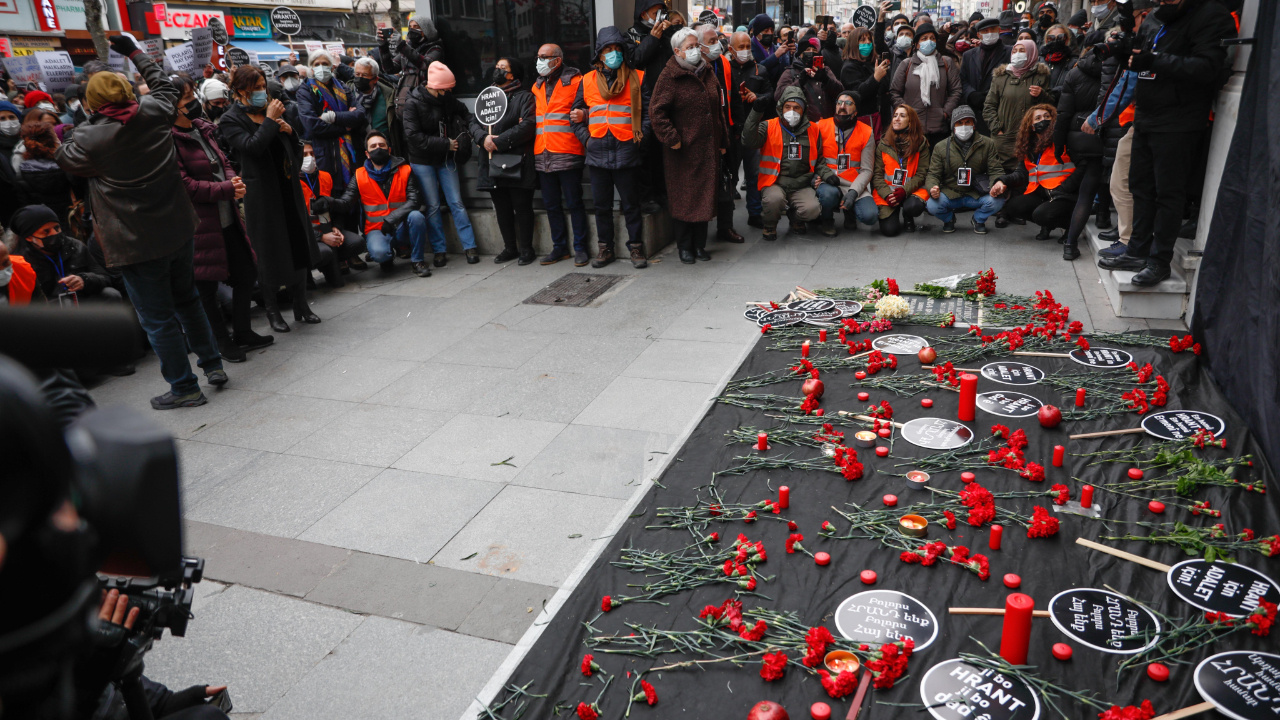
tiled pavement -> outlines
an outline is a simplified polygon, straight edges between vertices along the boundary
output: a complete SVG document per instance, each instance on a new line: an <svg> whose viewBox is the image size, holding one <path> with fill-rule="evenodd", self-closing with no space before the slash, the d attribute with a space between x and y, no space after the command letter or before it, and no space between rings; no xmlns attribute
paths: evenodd
<svg viewBox="0 0 1280 720"><path fill-rule="evenodd" d="M230 685L237 716L270 719L406 718L456 720L549 601L605 539L600 537L651 477L759 333L741 317L744 301L777 298L793 287L847 286L889 275L907 283L994 266L1002 291L1028 294L1046 286L1088 326L1108 330L1145 329L1148 323L1113 318L1089 256L1065 264L1056 244L1033 241L1034 228L1015 226L980 237L964 229L948 236L931 227L907 238L885 239L861 230L830 240L813 235L764 244L754 230L745 245L710 244L714 261L682 266L670 248L643 272L619 262L602 271L627 277L592 308L526 306L520 302L573 267L451 263L428 280L413 277L402 263L390 277L366 271L341 290L316 292L313 307L324 323L296 328L243 364L227 366L231 382L202 408L162 413L147 411L147 399L164 389L153 357L134 376L110 380L92 391L99 404L124 403L147 413L179 437L189 552L208 559L187 637L163 639L148 657L148 675L178 688L198 682Z"/></svg>

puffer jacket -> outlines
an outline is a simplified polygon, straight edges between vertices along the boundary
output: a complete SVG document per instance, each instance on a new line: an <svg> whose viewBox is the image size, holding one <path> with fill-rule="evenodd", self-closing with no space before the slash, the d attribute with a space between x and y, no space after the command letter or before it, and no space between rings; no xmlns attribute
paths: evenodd
<svg viewBox="0 0 1280 720"><path fill-rule="evenodd" d="M800 124L791 131L800 139L801 158L797 160L780 159L780 170L776 185L788 193L812 186L815 173L825 181L833 180L837 177L822 159L822 144L817 146L818 158L808 158L810 150L807 140L809 121L805 114L801 114ZM763 147L768 136L768 122L758 107L773 100L767 96L759 98L749 114L742 132L742 142L745 147L755 149ZM804 101L803 92L795 86L782 89L774 105L780 123L784 122L780 117L785 103L790 100ZM810 169L811 160L814 170Z"/></svg>
<svg viewBox="0 0 1280 720"><path fill-rule="evenodd" d="M217 141L216 126L202 119L194 119L192 124L210 146L221 165L223 179L219 181L214 167L200 144L186 132L175 127L172 132L177 152L183 183L199 218L194 240L194 269L196 279L202 281L223 281L229 276L226 247L219 206L222 201L231 203L231 212L242 236L247 239L247 229L235 201L235 193L231 180L236 174ZM251 257L253 252L250 244L249 250Z"/></svg>
<svg viewBox="0 0 1280 720"><path fill-rule="evenodd" d="M130 57L151 91L138 99L137 113L126 125L98 113L74 131L57 150L55 159L66 172L89 178L89 201L92 208L95 233L102 245L108 267L126 266L167 256L190 244L198 219L182 185L171 129L181 94L168 79L163 70L139 50Z"/></svg>
<svg viewBox="0 0 1280 720"><path fill-rule="evenodd" d="M886 180L886 172L884 158L886 154L895 159L898 155L898 149L880 141L875 150L875 162L871 180L871 189L885 198L893 189ZM903 186L904 191L909 195L922 188L929 189L924 185L931 165L931 150L926 139L922 140L918 152L917 171L915 175L907 178ZM888 205L878 205L880 219L884 219L893 214L895 208ZM902 164L904 168L910 160Z"/></svg>
<svg viewBox="0 0 1280 720"><path fill-rule="evenodd" d="M384 74L399 75L394 92L394 109L397 122L403 122L403 112L411 93L425 83L427 69L432 61L444 61L444 49L436 27L431 20L419 15L417 19L421 28L421 35L411 32L397 44L394 54L387 42L379 45L380 56L386 60L381 69Z"/></svg>
<svg viewBox="0 0 1280 720"><path fill-rule="evenodd" d="M73 179L53 160L41 158L24 159L19 167L20 178L30 199L28 203L45 205L54 211L64 225L68 224L68 212L72 204Z"/></svg>
<svg viewBox="0 0 1280 720"><path fill-rule="evenodd" d="M1102 153L1102 138L1100 134L1089 135L1080 129L1084 121L1095 110L1094 103L1099 91L1101 65L1095 53L1090 52L1082 58L1068 74L1061 87L1057 104L1058 115L1054 131L1054 142L1057 147L1066 147L1072 156L1078 159L1089 157L1100 157Z"/></svg>
<svg viewBox="0 0 1280 720"><path fill-rule="evenodd" d="M341 195L329 198L328 207L330 212L337 211L354 218L358 212L363 217L363 211L358 179L355 173ZM406 188L406 201L401 207L393 209L381 221L393 225L401 224L409 213L420 208L423 201L417 182L410 178ZM384 194L389 192L395 172L390 172L382 183L378 183ZM393 170L406 164L405 159L393 156L388 163ZM363 220L360 227L363 229Z"/></svg>
<svg viewBox="0 0 1280 720"><path fill-rule="evenodd" d="M642 160L640 138L621 142L609 132L597 139L590 136L588 122L588 107L585 101L582 87L588 82L595 82L589 71L584 78L573 105L573 110L583 110L582 122L572 123L571 127L585 147L585 165L592 167L613 170L640 166ZM649 113L650 89L657 79L656 75L651 79L646 73L641 90L641 135L647 137L651 131ZM602 29L598 36L595 49L597 58L605 46L612 44L626 45L629 41L617 28L610 26ZM602 73L607 81L617 76L615 72L604 68L597 61L595 71Z"/></svg>
<svg viewBox="0 0 1280 720"><path fill-rule="evenodd" d="M1043 104L1056 105L1057 98L1049 86L1050 68L1040 61L1033 71L1025 74L1020 79L1011 72L1007 63L997 67L993 74L991 85L983 106L982 115L989 129L991 138L999 144L1006 157L1011 156L1020 124L1027 110L1034 105ZM1042 88L1041 95L1033 98L1028 90L1034 85Z"/></svg>
<svg viewBox="0 0 1280 720"><path fill-rule="evenodd" d="M441 166L451 157L457 165L465 164L470 157L472 148L468 133L468 122L470 115L465 106L449 92L438 97L431 95L424 86L419 86L410 93L403 115L409 163ZM450 150L450 140L459 140L457 152Z"/></svg>
<svg viewBox="0 0 1280 720"><path fill-rule="evenodd" d="M650 34L651 28L645 27L640 18L642 14L656 3L651 0L635 0L633 14L633 26L629 28L625 36L612 25L601 30L602 35L607 30L616 30L618 39L602 44L598 38L595 48L596 59L605 45L615 42L624 48L625 60L627 65L645 73L643 90L646 94L650 94L667 62L674 54L670 41L672 36L682 27L671 25L663 32L661 38L655 38Z"/></svg>
<svg viewBox="0 0 1280 720"><path fill-rule="evenodd" d="M486 190L496 187L514 187L532 189L537 185L533 151L536 134L536 106L534 97L530 92L518 88L507 92L508 108L502 119L491 128L480 123L473 115L468 123L471 136L478 149L478 170L477 189ZM490 180L489 153L483 147L484 140L490 133L496 136L494 143L500 153L521 155L520 178L513 180Z"/></svg>

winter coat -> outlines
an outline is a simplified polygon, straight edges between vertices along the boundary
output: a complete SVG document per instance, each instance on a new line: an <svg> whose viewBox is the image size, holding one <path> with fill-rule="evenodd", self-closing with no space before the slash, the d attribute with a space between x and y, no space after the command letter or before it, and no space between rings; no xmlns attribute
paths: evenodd
<svg viewBox="0 0 1280 720"><path fill-rule="evenodd" d="M1001 148L1004 158L1012 157L1020 124L1027 110L1037 104L1056 104L1056 96L1049 87L1049 67L1040 61L1033 71L1025 74L1020 78L1013 75L1007 64L997 67L993 75L992 82L983 106L982 115L990 131L990 136ZM1043 89L1038 97L1032 97L1028 89L1033 86L1038 86Z"/></svg>
<svg viewBox="0 0 1280 720"><path fill-rule="evenodd" d="M240 241L248 243L247 230L236 200L231 179L237 175L217 142L215 125L203 119L194 119L192 124L210 146L221 165L223 180L218 179L214 168L200 143L184 131L175 127L172 132L176 148L183 183L199 218L194 240L194 262L195 276L198 281L223 281L229 277L226 244L219 207L221 202L229 202Z"/></svg>
<svg viewBox="0 0 1280 720"><path fill-rule="evenodd" d="M508 108L502 119L492 129L480 123L473 114L469 122L471 137L478 149L477 154L479 168L477 189L487 190L497 187L513 187L531 189L537 187L538 181L534 165L533 151L536 134L536 105L534 97L529 91L517 89L513 92L507 92ZM490 154L484 147L484 139L490 134L497 136L494 142L498 153L522 155L519 180L490 181Z"/></svg>
<svg viewBox="0 0 1280 720"><path fill-rule="evenodd" d="M60 278L74 275L78 276L84 281L84 288L77 293L87 298L100 294L110 283L105 271L92 257L85 244L64 234L57 253L48 255L25 239L18 239L16 251L35 270L37 287L50 302L56 302L56 297L61 291L57 285ZM61 262L61 275L52 258L57 257Z"/></svg>
<svg viewBox="0 0 1280 720"><path fill-rule="evenodd" d="M1007 193L1024 194L1029 181L1030 173L1023 158L1015 158L1006 163L1006 174L994 179L1004 183L1009 188ZM1055 188L1047 190L1051 200L1074 199L1078 196L1079 187L1085 174L1077 164L1077 168ZM1062 160L1060 154L1057 159ZM1071 158L1070 153L1066 155Z"/></svg>
<svg viewBox="0 0 1280 720"><path fill-rule="evenodd" d="M993 46L985 46L979 45L964 54L961 63L961 71L963 103L976 110L983 107L990 88L994 71L997 66L1009 62L1010 50L1008 46L1002 43L997 43ZM989 129L982 117L977 117L977 134L989 134Z"/></svg>
<svg viewBox="0 0 1280 720"><path fill-rule="evenodd" d="M87 123L76 128L58 149L54 158L66 172L89 178L89 202L92 208L95 233L102 245L108 267L130 265L171 255L190 244L198 220L181 182L175 150L170 130L181 94L157 65L140 52L130 57L151 91L138 99L137 113L126 125L97 113Z"/></svg>
<svg viewBox="0 0 1280 720"><path fill-rule="evenodd" d="M1164 24L1150 70L1156 78L1139 80L1135 92L1135 129L1139 132L1191 132L1203 130L1207 125L1214 98L1231 73L1225 48L1220 41L1237 36L1234 19L1222 5L1213 0L1185 0L1178 8L1167 6L1158 8L1155 14ZM1138 37L1142 50L1150 53L1157 33L1155 26L1144 21ZM1181 10L1168 17L1163 10Z"/></svg>
<svg viewBox="0 0 1280 720"><path fill-rule="evenodd" d="M669 26L663 33L661 38L655 38L650 34L651 28L645 27L640 20L641 14L654 5L653 0L635 0L633 19L634 23L624 37L621 32L617 33L618 39L607 42L597 41L595 52L597 58L605 45L615 42L623 47L626 65L645 73L642 89L647 94L652 94L653 88L670 58L675 55L670 42L672 37L681 27ZM602 33L609 28L602 28Z"/></svg>
<svg viewBox="0 0 1280 720"><path fill-rule="evenodd" d="M880 112L882 98L887 97L892 76L886 73L885 77L877 82L874 76L875 67L872 63L854 59L845 61L841 69L840 80L845 90L858 94L858 115L868 115Z"/></svg>
<svg viewBox="0 0 1280 720"><path fill-rule="evenodd" d="M379 74L369 94L362 94L355 87L354 82L348 85L347 92L352 105L361 107L365 114L368 130L377 129L386 134L390 150L393 155L402 156L404 152L403 143L403 127L396 119L394 108L395 88L383 75ZM363 136L354 138L363 151ZM375 118L379 118L386 125L381 127L375 123Z"/></svg>
<svg viewBox="0 0 1280 720"><path fill-rule="evenodd" d="M1048 88L1052 90L1055 94L1058 94L1069 73L1076 63L1076 57L1069 55L1057 63L1052 62L1046 59L1041 54L1042 62L1049 68L1050 72L1048 83Z"/></svg>
<svg viewBox="0 0 1280 720"><path fill-rule="evenodd" d="M539 172L545 172L550 173L582 168L584 164L584 156L580 154L562 153L555 153L546 151L534 157L535 169ZM551 75L537 79L531 92L536 93L538 97L548 98L553 91L569 86L575 77L582 75L577 68L561 64ZM554 83L552 87L548 87L548 83ZM536 114L535 116L535 131L536 129Z"/></svg>
<svg viewBox="0 0 1280 720"><path fill-rule="evenodd" d="M931 103L927 108L921 100L920 78L914 71L923 62L914 53L910 58L900 64L890 86L891 107L905 102L912 107L920 117L926 133L948 132L951 126L950 121L951 113L960 103L962 88L959 65L952 58L938 57L939 84L931 89Z"/></svg>
<svg viewBox="0 0 1280 720"><path fill-rule="evenodd" d="M731 115L734 123L730 133L736 138L740 138L743 125L752 106L743 100L737 89L744 83L748 90L757 95L772 94L775 83L771 80L767 69L754 59L745 64L739 64L731 58L730 62L731 80L730 85L735 91L731 93L730 104ZM770 110L765 119L773 116Z"/></svg>
<svg viewBox="0 0 1280 720"><path fill-rule="evenodd" d="M387 44L380 45L380 55L388 61L381 69L384 74L399 75L394 91L394 107L396 123L402 124L404 109L412 92L425 84L427 68L434 61L444 62L444 50L433 22L425 17L417 16L423 32L422 37L415 42L410 36L400 40L393 54Z"/></svg>
<svg viewBox="0 0 1280 720"><path fill-rule="evenodd" d="M19 174L29 199L27 204L43 204L54 211L63 225L69 227L68 212L72 204L73 180L55 161L41 158L25 159L19 167Z"/></svg>
<svg viewBox="0 0 1280 720"><path fill-rule="evenodd" d="M820 51L823 58L825 67L838 79L840 78L844 61L841 54L841 51L836 41L838 34L835 32L828 32L827 40L821 43Z"/></svg>
<svg viewBox="0 0 1280 720"><path fill-rule="evenodd" d="M313 266L318 260L300 184L302 141L296 134L285 134L275 121L254 122L242 104L235 103L220 118L219 125L226 148L238 163L246 191L243 203L246 226L259 268L259 277L264 284L274 287L292 285L296 280L297 273Z"/></svg>
<svg viewBox="0 0 1280 720"><path fill-rule="evenodd" d="M574 101L573 110L583 109L582 122L570 124L585 149L585 164L590 167L614 170L640 166L642 159L640 141L651 133L649 108L650 102L651 74L646 74L641 89L641 137L622 142L609 132L599 138L591 138L589 131L588 107L584 99L583 86L595 80L587 73ZM618 29L610 26L600 30L596 45L596 56L608 44L626 45L627 40ZM601 67L594 68L608 80L616 77L615 72ZM660 66L655 74L660 75Z"/></svg>
<svg viewBox="0 0 1280 720"><path fill-rule="evenodd" d="M896 158L898 153L896 148L880 141L875 150L875 162L871 180L871 189L885 198L893 189L886 181L885 177L886 173L884 159L886 153ZM931 164L931 150L926 140L922 140L920 149L916 175L906 179L903 188L908 196L921 188L928 189L926 181ZM877 205L880 219L884 219L892 215L895 208L887 205ZM903 167L907 166L904 161Z"/></svg>
<svg viewBox="0 0 1280 720"><path fill-rule="evenodd" d="M1102 137L1100 133L1089 135L1080 130L1086 118L1096 109L1094 103L1099 91L1101 64L1094 53L1089 53L1078 62L1067 75L1061 87L1057 104L1058 115L1054 131L1054 145L1060 148L1066 147L1072 157L1081 160L1087 157L1100 157L1102 153Z"/></svg>
<svg viewBox="0 0 1280 720"><path fill-rule="evenodd" d="M469 159L472 147L468 134L468 122L470 115L465 106L449 92L438 97L431 95L423 85L410 92L403 114L409 163L441 166L451 157L459 167ZM450 150L450 140L458 140L457 152Z"/></svg>
<svg viewBox="0 0 1280 720"><path fill-rule="evenodd" d="M968 152L964 152L953 134L936 144L931 151L930 164L924 187L929 189L937 185L950 200L963 196L978 198L982 193L977 187L978 176L985 175L992 184L1004 173L1006 165L1001 157L997 143L987 136L974 134ZM957 169L967 167L973 170L974 178L969 187L960 187L957 182Z"/></svg>
<svg viewBox="0 0 1280 720"><path fill-rule="evenodd" d="M363 137L366 121L364 108L354 102L354 97L348 94L346 103L335 95L336 107L327 106L320 93L319 85L314 78L307 78L296 91L297 110L304 130L303 137L312 144L318 169L328 172L341 183L348 176L343 170L340 153L340 141L345 137L351 144L352 159L350 173L363 161ZM336 112L333 123L323 122L319 116L328 111ZM335 89L347 90L335 79L330 82Z"/></svg>
<svg viewBox="0 0 1280 720"><path fill-rule="evenodd" d="M834 116L836 98L844 88L837 76L828 68L816 70L814 76L810 77L801 61L797 60L783 72L777 83L775 93L780 95L785 88L796 87L803 91L805 106L805 114L810 122L817 122L824 118Z"/></svg>
<svg viewBox="0 0 1280 720"><path fill-rule="evenodd" d="M836 174L827 165L822 156L822 143L818 144L817 151L818 157L809 158L810 148L807 141L810 122L805 114L801 114L800 122L796 128L787 128L800 140L801 158L797 160L781 159L778 178L774 184L788 193L812 186L815 173L825 181L835 182ZM780 123L784 122L780 117L785 103L789 100L803 100L803 93L797 86L780 90L776 101L765 95L757 100L748 116L742 132L742 142L745 147L753 149L762 148L767 140L768 124L760 107L772 101ZM813 170L809 169L812 160Z"/></svg>
<svg viewBox="0 0 1280 720"><path fill-rule="evenodd" d="M653 134L662 147L669 207L672 218L687 222L708 222L715 216L717 196L720 187L719 170L721 151L727 147L727 131L721 106L717 75L704 59L695 71L689 69L672 56L655 86L650 108Z"/></svg>
<svg viewBox="0 0 1280 720"><path fill-rule="evenodd" d="M358 180L354 175L340 196L336 195L329 200L329 209L345 213L353 218L362 213L362 203ZM383 217L382 222L392 225L397 225L403 222L410 212L418 210L424 202L417 182L411 179L406 188L406 201L401 207L392 209L387 215ZM390 172L384 181L378 183L384 194L389 193L395 172ZM388 164L394 170L407 162L402 158L392 156ZM363 230L363 218L360 226Z"/></svg>

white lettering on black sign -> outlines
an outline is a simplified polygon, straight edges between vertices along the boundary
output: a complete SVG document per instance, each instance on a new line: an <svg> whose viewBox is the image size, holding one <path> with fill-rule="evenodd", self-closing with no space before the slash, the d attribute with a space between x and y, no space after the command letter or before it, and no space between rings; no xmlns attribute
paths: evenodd
<svg viewBox="0 0 1280 720"><path fill-rule="evenodd" d="M1123 350L1108 348L1091 348L1087 350L1077 348L1068 354L1073 361L1086 366L1100 368L1115 368L1124 367L1134 359L1131 354Z"/></svg>
<svg viewBox="0 0 1280 720"><path fill-rule="evenodd" d="M1083 588L1065 591L1053 597L1049 604L1050 617L1058 629L1083 645L1109 653L1122 654L1138 653L1154 645L1159 639L1160 624L1158 618L1147 608L1113 592L1099 589Z"/></svg>
<svg viewBox="0 0 1280 720"><path fill-rule="evenodd" d="M924 448L941 450L959 448L969 443L973 437L973 432L966 426L958 422L947 419L926 417L912 420L906 423L901 430L903 438L913 444Z"/></svg>
<svg viewBox="0 0 1280 720"><path fill-rule="evenodd" d="M1194 683L1200 695L1215 706L1222 713L1237 720L1258 720L1280 718L1280 656L1268 653L1244 651L1230 651L1206 658L1195 670Z"/></svg>
<svg viewBox="0 0 1280 720"><path fill-rule="evenodd" d="M1142 427L1150 435L1167 440L1180 440L1192 437L1200 430L1204 430L1216 437L1225 430L1225 422L1218 416L1203 412L1188 410L1170 410L1150 414L1143 419Z"/></svg>
<svg viewBox="0 0 1280 720"><path fill-rule="evenodd" d="M922 699L932 716L940 720L1038 720L1040 713L1040 702L1036 693L1020 679L1002 674L991 668L978 668L959 659L951 659L935 665L926 672L920 686Z"/></svg>
<svg viewBox="0 0 1280 720"><path fill-rule="evenodd" d="M475 115L480 124L488 126L496 125L502 119L506 112L508 103L506 94L501 88L490 86L482 91L477 97L475 107Z"/></svg>
<svg viewBox="0 0 1280 720"><path fill-rule="evenodd" d="M981 369L982 376L997 383L1018 386L1037 384L1044 378L1045 374L1041 369L1025 363L1013 361L998 361L984 365Z"/></svg>
<svg viewBox="0 0 1280 720"><path fill-rule="evenodd" d="M1181 562L1171 568L1167 576L1168 585L1180 598L1194 606L1207 611L1224 613L1236 617L1242 617L1252 613L1262 599L1272 603L1280 603L1280 588L1269 578L1257 571L1238 563L1208 562L1202 559L1194 559Z"/></svg>
<svg viewBox="0 0 1280 720"><path fill-rule="evenodd" d="M871 644L880 644L912 638L917 651L928 647L937 638L938 624L933 612L922 602L911 596L893 590L872 590L859 593L843 601L838 607L835 614L835 623L841 635L856 642Z"/></svg>
<svg viewBox="0 0 1280 720"><path fill-rule="evenodd" d="M976 406L985 412L1003 417L1026 417L1037 414L1042 404L1040 400L1031 396L1014 392L993 391L977 394L976 399Z"/></svg>
<svg viewBox="0 0 1280 720"><path fill-rule="evenodd" d="M912 335L884 335L872 340L872 347L883 352L898 355L915 355L920 350L929 346L928 341L921 337Z"/></svg>

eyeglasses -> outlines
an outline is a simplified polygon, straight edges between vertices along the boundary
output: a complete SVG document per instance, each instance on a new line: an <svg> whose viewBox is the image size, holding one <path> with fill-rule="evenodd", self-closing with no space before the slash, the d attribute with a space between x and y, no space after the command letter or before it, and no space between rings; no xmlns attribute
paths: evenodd
<svg viewBox="0 0 1280 720"><path fill-rule="evenodd" d="M1055 42L1065 42L1067 36L1063 35L1056 35L1054 36L1050 36L1046 38L1046 41L1050 43Z"/></svg>
<svg viewBox="0 0 1280 720"><path fill-rule="evenodd" d="M850 100L836 100L836 107L843 106L853 106L856 104Z"/></svg>

